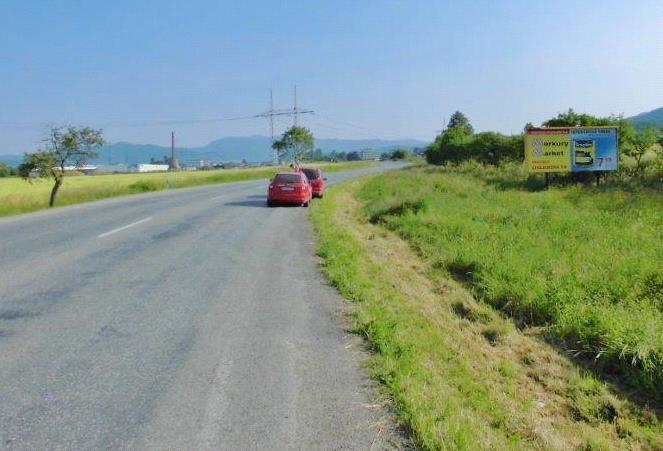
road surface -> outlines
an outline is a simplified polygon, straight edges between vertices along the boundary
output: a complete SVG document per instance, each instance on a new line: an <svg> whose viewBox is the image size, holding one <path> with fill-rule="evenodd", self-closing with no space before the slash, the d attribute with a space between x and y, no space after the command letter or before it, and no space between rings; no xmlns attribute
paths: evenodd
<svg viewBox="0 0 663 451"><path fill-rule="evenodd" d="M371 384L363 372L356 340L344 332L340 299L319 273L305 208L265 208L266 180L191 188L113 199L0 220L0 449L382 449L393 444L394 435L384 410L373 405ZM330 183L397 166L393 162L375 167L327 175Z"/></svg>

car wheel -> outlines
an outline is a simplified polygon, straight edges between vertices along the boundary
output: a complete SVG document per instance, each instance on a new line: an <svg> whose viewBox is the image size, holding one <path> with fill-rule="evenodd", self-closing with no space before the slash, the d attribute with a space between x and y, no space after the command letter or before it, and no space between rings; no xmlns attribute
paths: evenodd
<svg viewBox="0 0 663 451"><path fill-rule="evenodd" d="M311 200L307 201L303 203L302 202L302 207L308 207L310 203L310 201Z"/></svg>
<svg viewBox="0 0 663 451"><path fill-rule="evenodd" d="M267 206L269 207L273 207L274 205L272 200L267 200Z"/></svg>

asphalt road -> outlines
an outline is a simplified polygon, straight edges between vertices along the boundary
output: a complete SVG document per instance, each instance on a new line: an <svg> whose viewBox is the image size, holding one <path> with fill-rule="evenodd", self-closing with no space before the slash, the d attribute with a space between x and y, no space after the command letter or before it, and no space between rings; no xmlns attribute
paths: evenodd
<svg viewBox="0 0 663 451"><path fill-rule="evenodd" d="M371 385L363 371L356 339L345 334L339 297L320 274L305 208L266 208L265 203L266 180L169 191L114 199L0 220L0 449L382 449L393 444L394 435L383 408L375 407ZM327 175L330 183L398 166L390 162L377 167Z"/></svg>

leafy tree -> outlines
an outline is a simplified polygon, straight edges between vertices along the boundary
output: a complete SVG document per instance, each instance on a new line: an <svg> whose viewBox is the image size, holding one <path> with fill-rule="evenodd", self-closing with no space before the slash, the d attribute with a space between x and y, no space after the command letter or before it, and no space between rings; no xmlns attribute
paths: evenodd
<svg viewBox="0 0 663 451"><path fill-rule="evenodd" d="M451 117L446 128L424 152L428 162L434 164L443 164L447 162L455 162L471 158L467 153L466 145L470 140L474 132L473 128L468 119L462 112L456 111Z"/></svg>
<svg viewBox="0 0 663 451"><path fill-rule="evenodd" d="M281 139L273 143L273 147L278 153L280 159L284 159L293 162L298 162L303 160L307 154L313 151L314 145L314 137L310 130L304 127L297 126L293 126L284 133Z"/></svg>
<svg viewBox="0 0 663 451"><path fill-rule="evenodd" d="M305 155L303 159L306 161L321 161L325 160L326 157L323 152L320 148L316 148L316 149L309 152Z"/></svg>
<svg viewBox="0 0 663 451"><path fill-rule="evenodd" d="M448 162L457 162L471 158L467 151L467 145L470 140L472 135L468 134L467 128L461 126L449 128L436 137L435 141L425 150L425 155L428 162L434 164L444 164Z"/></svg>
<svg viewBox="0 0 663 451"><path fill-rule="evenodd" d="M642 158L658 141L658 130L652 126L647 126L640 130L636 131L630 136L627 144L622 147L622 152L635 160L636 164L635 171L640 173L641 167L641 162Z"/></svg>
<svg viewBox="0 0 663 451"><path fill-rule="evenodd" d="M347 153L346 160L349 161L357 161L361 160L361 158L358 152L355 151Z"/></svg>
<svg viewBox="0 0 663 451"><path fill-rule="evenodd" d="M332 151L330 155L330 157L332 160L333 161L346 161L347 159L347 153L345 152L340 152Z"/></svg>
<svg viewBox="0 0 663 451"><path fill-rule="evenodd" d="M0 178L5 177L9 177L15 174L13 168L2 162L0 162Z"/></svg>
<svg viewBox="0 0 663 451"><path fill-rule="evenodd" d="M460 111L456 111L451 117L447 125L447 129L458 129L464 131L468 136L474 133L473 127L470 123L469 119Z"/></svg>
<svg viewBox="0 0 663 451"><path fill-rule="evenodd" d="M486 164L497 165L505 161L517 161L522 160L524 143L523 136L521 135L506 136L495 132L483 132L474 135L468 143L468 155L472 158Z"/></svg>
<svg viewBox="0 0 663 451"><path fill-rule="evenodd" d="M410 152L406 149L397 149L393 151L391 155L391 159L395 160L399 160L406 159L410 154Z"/></svg>
<svg viewBox="0 0 663 451"><path fill-rule="evenodd" d="M621 118L612 116L603 118L581 113L583 114L577 113L571 108L564 113L560 113L555 117L543 122L542 126L549 127L570 127L593 126L604 126L617 125L617 121Z"/></svg>
<svg viewBox="0 0 663 451"><path fill-rule="evenodd" d="M635 130L630 122L621 116L598 117L583 113L576 113L571 107L567 112L558 114L557 116L542 123L544 127L582 127L614 126L618 127L618 136L620 148L627 147L635 134Z"/></svg>
<svg viewBox="0 0 663 451"><path fill-rule="evenodd" d="M96 149L104 143L101 130L97 130L87 127L80 128L74 127L54 127L49 130L44 148L34 153L26 153L23 162L18 169L19 175L29 181L34 175L55 180L49 199L49 206L53 207L59 190L64 180L66 166L73 164L77 167L83 166L86 160L97 156Z"/></svg>

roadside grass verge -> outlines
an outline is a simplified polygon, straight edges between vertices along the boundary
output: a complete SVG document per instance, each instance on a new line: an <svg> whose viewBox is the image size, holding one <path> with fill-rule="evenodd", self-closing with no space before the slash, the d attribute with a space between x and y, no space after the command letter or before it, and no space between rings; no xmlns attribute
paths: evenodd
<svg viewBox="0 0 663 451"><path fill-rule="evenodd" d="M663 404L663 195L655 191L626 192L622 190L577 186L534 192L517 188L516 174L503 173L499 184L493 184L500 169L472 170L420 167L373 179L362 188L360 196L370 219L393 231L410 243L419 255L472 289L476 296L512 318L522 327L542 326L551 339L593 368L606 375L620 374L622 383ZM506 183L510 176L516 189Z"/></svg>
<svg viewBox="0 0 663 451"><path fill-rule="evenodd" d="M318 237L318 248L327 278L349 302L348 308L353 331L366 337L374 351L367 364L372 375L384 384L400 417L408 426L415 441L424 449L663 449L663 427L654 410L633 403L613 391L610 386L576 365L538 337L534 328L524 332L486 303L478 302L464 283L451 277L446 267L413 251L410 244L382 226L382 220L371 223L364 192L405 170L332 187L325 198L311 207L311 218ZM431 207L421 207L414 195L410 205L402 209L404 215L420 216ZM393 184L381 194L388 196L399 185Z"/></svg>
<svg viewBox="0 0 663 451"><path fill-rule="evenodd" d="M248 180L266 179L272 176L276 171L289 169L284 167L267 167L265 168L227 169L208 171L196 171L190 172L117 174L86 176L74 176L66 177L57 199L56 206L63 206L124 195L209 184L225 183ZM48 208L48 198L53 181L37 179L29 183L19 178L0 178L0 217ZM360 168L373 164L368 162L348 162L346 163L330 163L310 164L322 168L326 173Z"/></svg>

